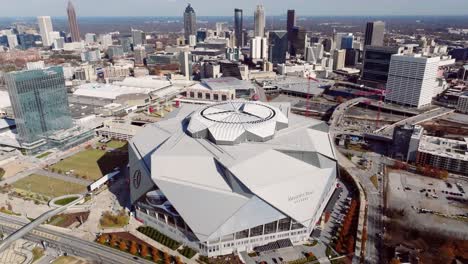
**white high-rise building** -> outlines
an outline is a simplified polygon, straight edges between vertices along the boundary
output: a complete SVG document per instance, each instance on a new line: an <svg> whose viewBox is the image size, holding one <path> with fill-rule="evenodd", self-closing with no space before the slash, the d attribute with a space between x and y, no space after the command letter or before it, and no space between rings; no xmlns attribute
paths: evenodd
<svg viewBox="0 0 468 264"><path fill-rule="evenodd" d="M53 32L53 28L51 18L50 16L40 16L37 18L40 32L40 34L42 38L43 46L50 46L54 43L52 42L55 40L50 37L50 33Z"/></svg>
<svg viewBox="0 0 468 264"><path fill-rule="evenodd" d="M321 61L323 57L324 48L322 44L318 43L315 43L310 46L306 48L306 61L312 63L317 63Z"/></svg>
<svg viewBox="0 0 468 264"><path fill-rule="evenodd" d="M191 56L188 51L183 51L179 53L179 61L181 74L185 76L187 80L189 80L191 75L190 63L189 58L190 60Z"/></svg>
<svg viewBox="0 0 468 264"><path fill-rule="evenodd" d="M333 56L333 70L339 70L345 67L345 64L346 50L342 49L338 50L335 50Z"/></svg>
<svg viewBox="0 0 468 264"><path fill-rule="evenodd" d="M105 48L109 47L109 46L113 45L113 41L112 36L111 34L103 34L101 35L100 36L101 47L102 46Z"/></svg>
<svg viewBox="0 0 468 264"><path fill-rule="evenodd" d="M254 59L267 59L268 57L268 42L267 38L263 37L256 37L251 39L251 46L250 44L251 52L251 58Z"/></svg>
<svg viewBox="0 0 468 264"><path fill-rule="evenodd" d="M86 34L85 35L85 40L86 44L93 44L97 42L97 39L96 34L92 33L88 33Z"/></svg>
<svg viewBox="0 0 468 264"><path fill-rule="evenodd" d="M264 37L265 35L265 13L263 5L257 5L256 12L255 10L254 17L254 36L257 37Z"/></svg>
<svg viewBox="0 0 468 264"><path fill-rule="evenodd" d="M12 49L16 48L18 45L17 35L13 35L15 34L11 35L7 35L7 39L9 48Z"/></svg>
<svg viewBox="0 0 468 264"><path fill-rule="evenodd" d="M227 23L223 22L217 22L216 25L216 36L219 37L225 37L225 31L229 30L228 29L227 27Z"/></svg>
<svg viewBox="0 0 468 264"><path fill-rule="evenodd" d="M334 47L331 48L335 49L341 49L342 41L343 37L347 36L349 34L347 33L337 32L339 33L334 33L333 44L334 42Z"/></svg>
<svg viewBox="0 0 468 264"><path fill-rule="evenodd" d="M385 100L389 102L414 107L420 108L431 104L435 92L438 88L439 84L437 80L439 71L439 66L452 63L455 60L446 60L445 58L442 62L440 57L425 57L418 54L410 54L406 55L396 54L391 56L391 60L386 89L386 95Z"/></svg>

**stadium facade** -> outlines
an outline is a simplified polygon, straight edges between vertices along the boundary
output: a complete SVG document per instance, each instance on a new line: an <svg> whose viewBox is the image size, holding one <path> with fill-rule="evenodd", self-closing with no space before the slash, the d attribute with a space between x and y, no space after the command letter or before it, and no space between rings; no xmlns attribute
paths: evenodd
<svg viewBox="0 0 468 264"><path fill-rule="evenodd" d="M319 219L336 186L337 165L333 146L326 123L290 113L290 104L284 103L271 105L258 102L244 101L228 101L206 106L184 105L164 120L144 127L129 143L130 192L136 215L139 220L172 238L198 250L202 255L215 256L250 250L272 242L289 240L294 244L306 241Z"/></svg>

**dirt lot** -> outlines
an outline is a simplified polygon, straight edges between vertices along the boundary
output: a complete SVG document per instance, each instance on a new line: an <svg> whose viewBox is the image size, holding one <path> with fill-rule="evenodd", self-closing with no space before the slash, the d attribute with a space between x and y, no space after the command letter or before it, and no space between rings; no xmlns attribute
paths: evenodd
<svg viewBox="0 0 468 264"><path fill-rule="evenodd" d="M2 166L2 167L5 171L4 179L15 175L20 172L24 171L34 166L33 165L33 164L28 162L15 160L13 161L8 163Z"/></svg>
<svg viewBox="0 0 468 264"><path fill-rule="evenodd" d="M386 231L384 237L386 249L386 254L389 258L393 256L393 248L399 245L403 245L411 252L411 256L420 258L421 263L449 263L456 258L463 263L468 263L468 221L453 219L432 213L422 213L418 209L422 208L447 215L451 215L468 213L467 205L447 200L445 191L458 192L454 180L447 180L453 187L449 188L445 181L421 176L401 171L390 171L387 189L387 204L385 225ZM466 183L462 186L467 189Z"/></svg>

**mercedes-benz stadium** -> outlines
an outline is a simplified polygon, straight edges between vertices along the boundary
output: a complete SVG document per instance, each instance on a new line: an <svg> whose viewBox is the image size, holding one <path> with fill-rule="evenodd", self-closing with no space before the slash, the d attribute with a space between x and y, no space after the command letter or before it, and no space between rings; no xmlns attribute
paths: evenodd
<svg viewBox="0 0 468 264"><path fill-rule="evenodd" d="M309 238L336 186L337 165L333 145L328 133L328 126L323 122L291 113L289 103L268 104L250 101L228 101L207 106L184 105L173 112L162 121L145 126L129 143L130 192L137 219L174 239L199 251L202 255L215 256L250 250L277 241L286 241L290 244L302 243Z"/></svg>

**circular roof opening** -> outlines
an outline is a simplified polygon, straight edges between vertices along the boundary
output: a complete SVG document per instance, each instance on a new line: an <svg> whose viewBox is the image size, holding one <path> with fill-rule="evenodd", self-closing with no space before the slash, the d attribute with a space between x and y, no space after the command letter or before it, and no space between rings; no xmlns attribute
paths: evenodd
<svg viewBox="0 0 468 264"><path fill-rule="evenodd" d="M204 118L210 121L228 124L254 124L264 122L269 120L275 117L276 111L271 107L263 104L259 104L254 102L223 102L223 103L212 105L207 107L201 111L200 115Z"/></svg>
<svg viewBox="0 0 468 264"><path fill-rule="evenodd" d="M273 138L276 131L288 126L288 119L280 109L260 102L246 101L227 101L205 107L193 114L190 120L188 131L194 138L207 138L218 144L236 144L247 141L263 142Z"/></svg>

